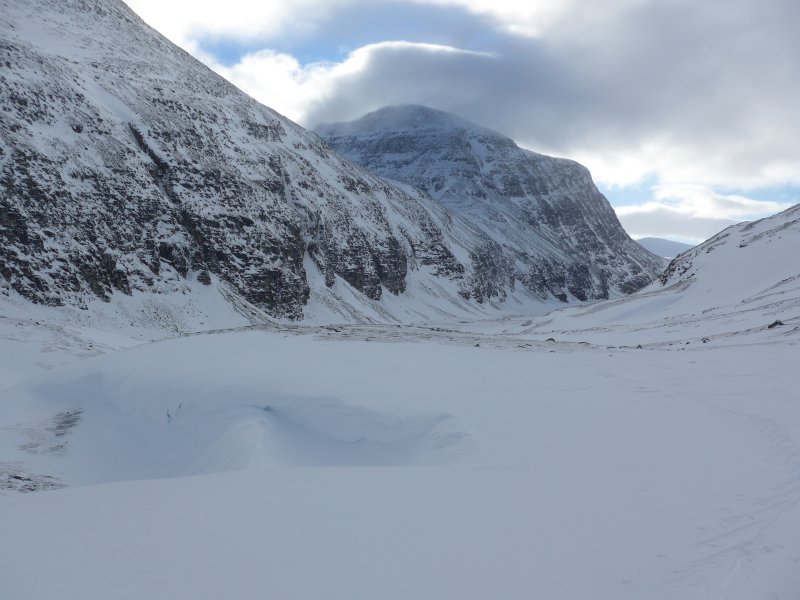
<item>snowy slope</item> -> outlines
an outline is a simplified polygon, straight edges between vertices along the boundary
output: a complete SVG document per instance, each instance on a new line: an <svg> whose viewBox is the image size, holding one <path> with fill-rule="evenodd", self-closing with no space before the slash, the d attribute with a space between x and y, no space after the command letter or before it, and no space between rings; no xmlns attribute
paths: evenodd
<svg viewBox="0 0 800 600"><path fill-rule="evenodd" d="M139 292L172 294L184 292L194 279L206 284L218 279L237 302L279 318L311 317L361 321L405 319L406 313L392 315L380 301L387 296L404 295L412 313L470 313L482 310L480 303L505 299L507 290L491 284L494 246L485 235L414 188L391 184L338 157L322 140L248 97L141 22L120 0L1 0L0 5L0 59L5 66L0 86L0 257L0 293L9 288L36 303L77 306ZM533 296L521 289L514 299L528 303Z"/></svg>
<svg viewBox="0 0 800 600"><path fill-rule="evenodd" d="M651 281L663 269L663 262L640 247L625 233L605 197L595 188L588 170L575 162L534 153L518 147L510 138L450 114L419 105L385 107L350 123L320 125L315 129L342 155L383 176L419 187L452 211L476 225L502 249L494 260L494 269L507 272L507 277L538 295L566 300L604 299L637 290Z"/></svg>
<svg viewBox="0 0 800 600"><path fill-rule="evenodd" d="M647 237L635 240L642 246L650 252L658 256L670 259L674 258L680 254L692 248L692 245L661 238Z"/></svg>
<svg viewBox="0 0 800 600"><path fill-rule="evenodd" d="M778 214L758 221L734 225L674 259L659 280L638 293L625 298L557 312L528 321L507 322L507 327L498 323L498 330L520 331L563 339L579 339L588 335L612 343L653 345L679 343L738 343L751 337L756 340L796 339L800 330L800 264L797 258L800 245L800 204Z"/></svg>

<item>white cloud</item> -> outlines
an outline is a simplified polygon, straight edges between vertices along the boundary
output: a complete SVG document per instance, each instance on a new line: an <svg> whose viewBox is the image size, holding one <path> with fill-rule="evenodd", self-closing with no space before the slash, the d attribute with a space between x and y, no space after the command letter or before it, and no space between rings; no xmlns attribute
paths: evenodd
<svg viewBox="0 0 800 600"><path fill-rule="evenodd" d="M800 183L800 80L794 76L800 69L800 38L793 29L800 18L800 3L789 0L754 3L749 0L729 0L724 10L691 0L611 0L595 6L568 0L406 0L409 4L459 7L485 20L481 27L536 33L536 38L499 33L493 43L497 60L489 64L479 55L462 51L455 60L442 60L420 44L374 43L361 47L337 64L301 65L294 57L269 50L244 56L240 63L226 68L205 56L210 65L263 102L305 124L353 118L381 105L405 102L431 103L502 131L532 149L573 157L588 165L599 182L623 186L650 176L663 181L688 181L712 187L751 187ZM127 0L147 20L197 55L199 40L206 35L265 40L327 33L325 24L343 11L357 19L359 5L374 7L366 0L296 0L292 2L229 0L225 3L208 0ZM382 6L398 6L400 0Z"/></svg>
<svg viewBox="0 0 800 600"><path fill-rule="evenodd" d="M174 42L192 52L198 49L197 43L200 38L212 36L228 37L241 40L268 39L309 33L336 11L360 0L293 0L289 2L267 0L191 0L123 0L148 23Z"/></svg>
<svg viewBox="0 0 800 600"><path fill-rule="evenodd" d="M364 76L376 68L376 64L386 60L393 61L397 58L426 56L430 59L437 58L444 61L466 57L488 59L493 56L488 53L468 51L441 45L394 41L367 45L350 53L344 61L338 63L324 62L302 65L292 56L267 50L245 55L238 63L230 68L217 63L210 57L203 57L211 67L252 96L285 116L309 126L317 123L309 121L309 116L317 114L317 107L330 103L342 102L341 88L353 85L355 98L345 98L352 108L348 113L339 107L339 114L344 114L346 118L355 118L370 110L392 102L370 100L358 96L359 83ZM392 89L391 96L397 103L414 101L416 91L411 87L412 96L403 101L402 92L391 85L386 85L384 91ZM396 78L395 83L401 87L405 85L403 78ZM413 59L410 64L414 69L418 61Z"/></svg>
<svg viewBox="0 0 800 600"><path fill-rule="evenodd" d="M273 0L229 0L222 2L215 0L123 0L146 21L181 46L195 48L197 39L208 36L228 36L244 39L271 39L311 33L338 11L351 6L374 7L374 0L293 0L289 2ZM575 0L395 0L386 4L409 4L461 8L489 20L490 25L521 35L538 35L568 13ZM613 5L607 0L606 10L597 14L607 13ZM614 0L616 4L624 0Z"/></svg>
<svg viewBox="0 0 800 600"><path fill-rule="evenodd" d="M491 19L500 27L511 33L534 37L540 35L552 25L558 19L568 14L572 3L570 0L412 0L419 4L454 6L462 7L476 14L485 16Z"/></svg>

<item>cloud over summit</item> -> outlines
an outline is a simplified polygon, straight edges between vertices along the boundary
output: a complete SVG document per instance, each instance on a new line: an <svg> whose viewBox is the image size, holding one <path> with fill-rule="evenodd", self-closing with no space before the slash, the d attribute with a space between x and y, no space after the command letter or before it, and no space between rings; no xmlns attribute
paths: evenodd
<svg viewBox="0 0 800 600"><path fill-rule="evenodd" d="M715 219L734 220L742 211L729 199L741 190L757 201L759 187L800 186L800 45L795 25L800 21L800 4L788 0L710 2L641 0L612 0L596 6L575 2L525 2L470 0L422 0L374 4L363 0L299 1L290 5L266 2L193 3L187 22L179 27L153 0L130 0L130 5L164 33L180 30L176 40L253 96L304 125L352 119L387 104L418 103L449 111L509 135L522 145L538 151L574 158L588 165L596 179L610 189L652 179L661 185L699 186L720 198ZM244 55L227 67L211 54L202 56L202 41L210 36L257 40L265 49ZM750 215L766 214L772 207L754 202ZM340 50L313 58L314 48ZM403 10L414 11L414 20L399 19ZM179 12L182 3L174 1L167 12ZM237 11L248 18L235 20ZM650 201L659 201L656 189ZM701 204L704 192L694 196Z"/></svg>

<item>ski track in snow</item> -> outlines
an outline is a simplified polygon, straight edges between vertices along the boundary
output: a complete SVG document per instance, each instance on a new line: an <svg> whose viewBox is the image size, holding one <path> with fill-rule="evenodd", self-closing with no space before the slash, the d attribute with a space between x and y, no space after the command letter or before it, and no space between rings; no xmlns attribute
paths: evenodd
<svg viewBox="0 0 800 600"><path fill-rule="evenodd" d="M800 507L800 449L796 442L797 437L775 420L756 414L725 408L712 400L700 400L703 404L725 416L743 422L749 430L754 431L761 442L761 453L767 463L776 462L785 465L789 475L788 479L772 488L764 495L754 500L747 510L735 512L714 526L707 529L707 536L695 543L695 547L701 551L701 556L678 569L679 576L666 583L684 582L691 586L703 581L713 570L719 570L725 574L719 587L710 597L725 599L738 572L751 563L761 552L771 553L775 550L764 538L764 533L773 528L786 516L797 517ZM800 556L794 559L800 566Z"/></svg>

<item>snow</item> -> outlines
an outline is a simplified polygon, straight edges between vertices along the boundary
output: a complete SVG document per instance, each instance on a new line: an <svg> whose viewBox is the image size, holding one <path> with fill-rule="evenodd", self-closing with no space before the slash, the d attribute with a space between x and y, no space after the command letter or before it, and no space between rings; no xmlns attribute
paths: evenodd
<svg viewBox="0 0 800 600"><path fill-rule="evenodd" d="M381 108L366 115L356 121L341 123L329 123L317 125L314 129L324 137L333 133L350 135L367 134L373 133L376 128L387 129L417 133L421 130L447 130L455 128L466 129L472 129L476 127L473 123L456 115L424 106L416 105L396 105ZM387 158L393 156L387 153Z"/></svg>
<svg viewBox="0 0 800 600"><path fill-rule="evenodd" d="M731 227L677 258L661 278L637 294L606 302L572 308L528 319L505 319L494 322L493 331L530 336L534 339L589 340L596 344L642 346L646 348L667 347L690 344L730 345L795 342L800 331L800 277L797 266L797 241L800 236L800 204L777 215L751 223L742 223Z"/></svg>
<svg viewBox="0 0 800 600"><path fill-rule="evenodd" d="M339 154L392 181L400 181L424 191L455 215L468 223L499 248L494 259L499 273L505 260L512 295L527 287L541 298L563 297L568 300L615 297L648 284L666 264L627 237L606 199L595 187L588 170L574 161L546 156L520 148L510 138L451 114L422 106L407 105L381 108L353 122L321 125L316 130ZM500 276L497 285L506 285Z"/></svg>
<svg viewBox="0 0 800 600"><path fill-rule="evenodd" d="M371 322L447 315L502 314L473 291L483 280L476 272L487 238L472 224L454 215L419 190L390 183L339 157L318 137L254 101L146 26L119 0L81 2L0 0L0 27L6 34L8 123L3 144L15 150L10 184L13 217L1 247L7 267L3 280L27 298L41 303L78 305L129 290L159 294L180 285L187 269L215 274L228 283L228 294L242 304L255 303L276 318L287 317ZM395 314L372 301L389 288L400 293L413 277L417 294L404 302L415 307ZM491 299L540 304L540 298L522 290L517 294L508 281L495 289ZM472 296L473 302L441 302L440 289ZM361 289L354 296L344 283L333 291L328 287L335 272ZM310 262L327 277L312 277L315 289L307 290L306 271L300 265ZM322 302L302 313L309 291ZM44 208L30 188L55 199ZM277 277L281 290L269 289Z"/></svg>
<svg viewBox="0 0 800 600"><path fill-rule="evenodd" d="M53 476L68 489L0 497L0 540L0 573L9 597L212 598L223 596L382 598L488 597L629 598L789 598L800 589L800 451L797 446L800 423L792 374L797 344L761 344L758 348L697 346L690 351L613 349L571 342L537 342L521 337L383 325L322 327L274 325L164 339L84 360L5 388L0 416L0 454L24 473ZM78 420L58 437L55 416L78 412Z"/></svg>

